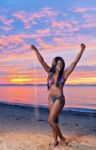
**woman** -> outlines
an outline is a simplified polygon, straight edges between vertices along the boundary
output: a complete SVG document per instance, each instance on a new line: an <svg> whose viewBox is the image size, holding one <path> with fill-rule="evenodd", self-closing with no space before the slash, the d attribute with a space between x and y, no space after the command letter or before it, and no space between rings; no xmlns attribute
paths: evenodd
<svg viewBox="0 0 96 150"><path fill-rule="evenodd" d="M65 104L65 97L63 93L63 89L65 82L70 74L71 74L75 67L82 55L84 50L85 50L85 45L83 44L81 44L81 49L74 61L71 63L67 69L63 69L65 68L65 63L62 57L55 57L52 62L52 66L50 68L44 60L40 53L36 47L32 45L31 48L33 50L34 50L40 63L41 63L43 67L48 74L47 82L48 90L50 90L48 98L49 113L50 111L48 118L48 122L49 124L52 128L54 140L54 146L58 145L59 142L58 139L59 136L60 141L61 144L67 144L66 140L65 139L62 134L58 125L58 119L59 115Z"/></svg>

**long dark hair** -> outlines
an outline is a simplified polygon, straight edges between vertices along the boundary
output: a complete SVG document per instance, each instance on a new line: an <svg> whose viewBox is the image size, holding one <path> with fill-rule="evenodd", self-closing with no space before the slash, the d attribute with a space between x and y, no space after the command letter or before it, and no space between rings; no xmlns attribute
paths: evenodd
<svg viewBox="0 0 96 150"><path fill-rule="evenodd" d="M64 68L65 68L65 62L63 58L59 56L58 56L53 59L51 68L50 68L47 80L47 89L49 90L50 89L49 82L50 79L56 71L56 66L59 59L62 63L62 67L59 73L58 78L56 84L57 88L59 85L58 84L58 80L62 77Z"/></svg>

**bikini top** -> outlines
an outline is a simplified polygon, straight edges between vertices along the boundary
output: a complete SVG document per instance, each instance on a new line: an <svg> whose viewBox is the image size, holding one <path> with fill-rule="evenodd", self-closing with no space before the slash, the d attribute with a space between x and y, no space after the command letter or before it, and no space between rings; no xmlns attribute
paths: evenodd
<svg viewBox="0 0 96 150"><path fill-rule="evenodd" d="M64 83L64 78L60 78L58 81L58 85L63 85ZM49 87L54 84L54 79L52 77L49 81Z"/></svg>

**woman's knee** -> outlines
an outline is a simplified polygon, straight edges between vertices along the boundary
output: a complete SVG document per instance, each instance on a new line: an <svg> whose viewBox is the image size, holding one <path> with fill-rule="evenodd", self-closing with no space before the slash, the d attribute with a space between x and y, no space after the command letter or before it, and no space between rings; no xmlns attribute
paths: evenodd
<svg viewBox="0 0 96 150"><path fill-rule="evenodd" d="M48 123L52 126L54 124L54 120L53 119L49 117L48 119Z"/></svg>

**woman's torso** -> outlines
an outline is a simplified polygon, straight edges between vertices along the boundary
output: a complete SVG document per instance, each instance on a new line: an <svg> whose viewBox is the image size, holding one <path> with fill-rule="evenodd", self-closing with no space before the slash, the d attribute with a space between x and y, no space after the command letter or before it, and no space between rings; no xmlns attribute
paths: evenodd
<svg viewBox="0 0 96 150"><path fill-rule="evenodd" d="M51 84L49 93L51 94L49 95L53 95L57 97L58 97L65 94L63 94L63 89L65 81L64 76L62 76L62 79L61 77L59 84L60 82L59 87L56 87L56 83L57 79L56 75L54 76L53 76L52 80L53 82Z"/></svg>

